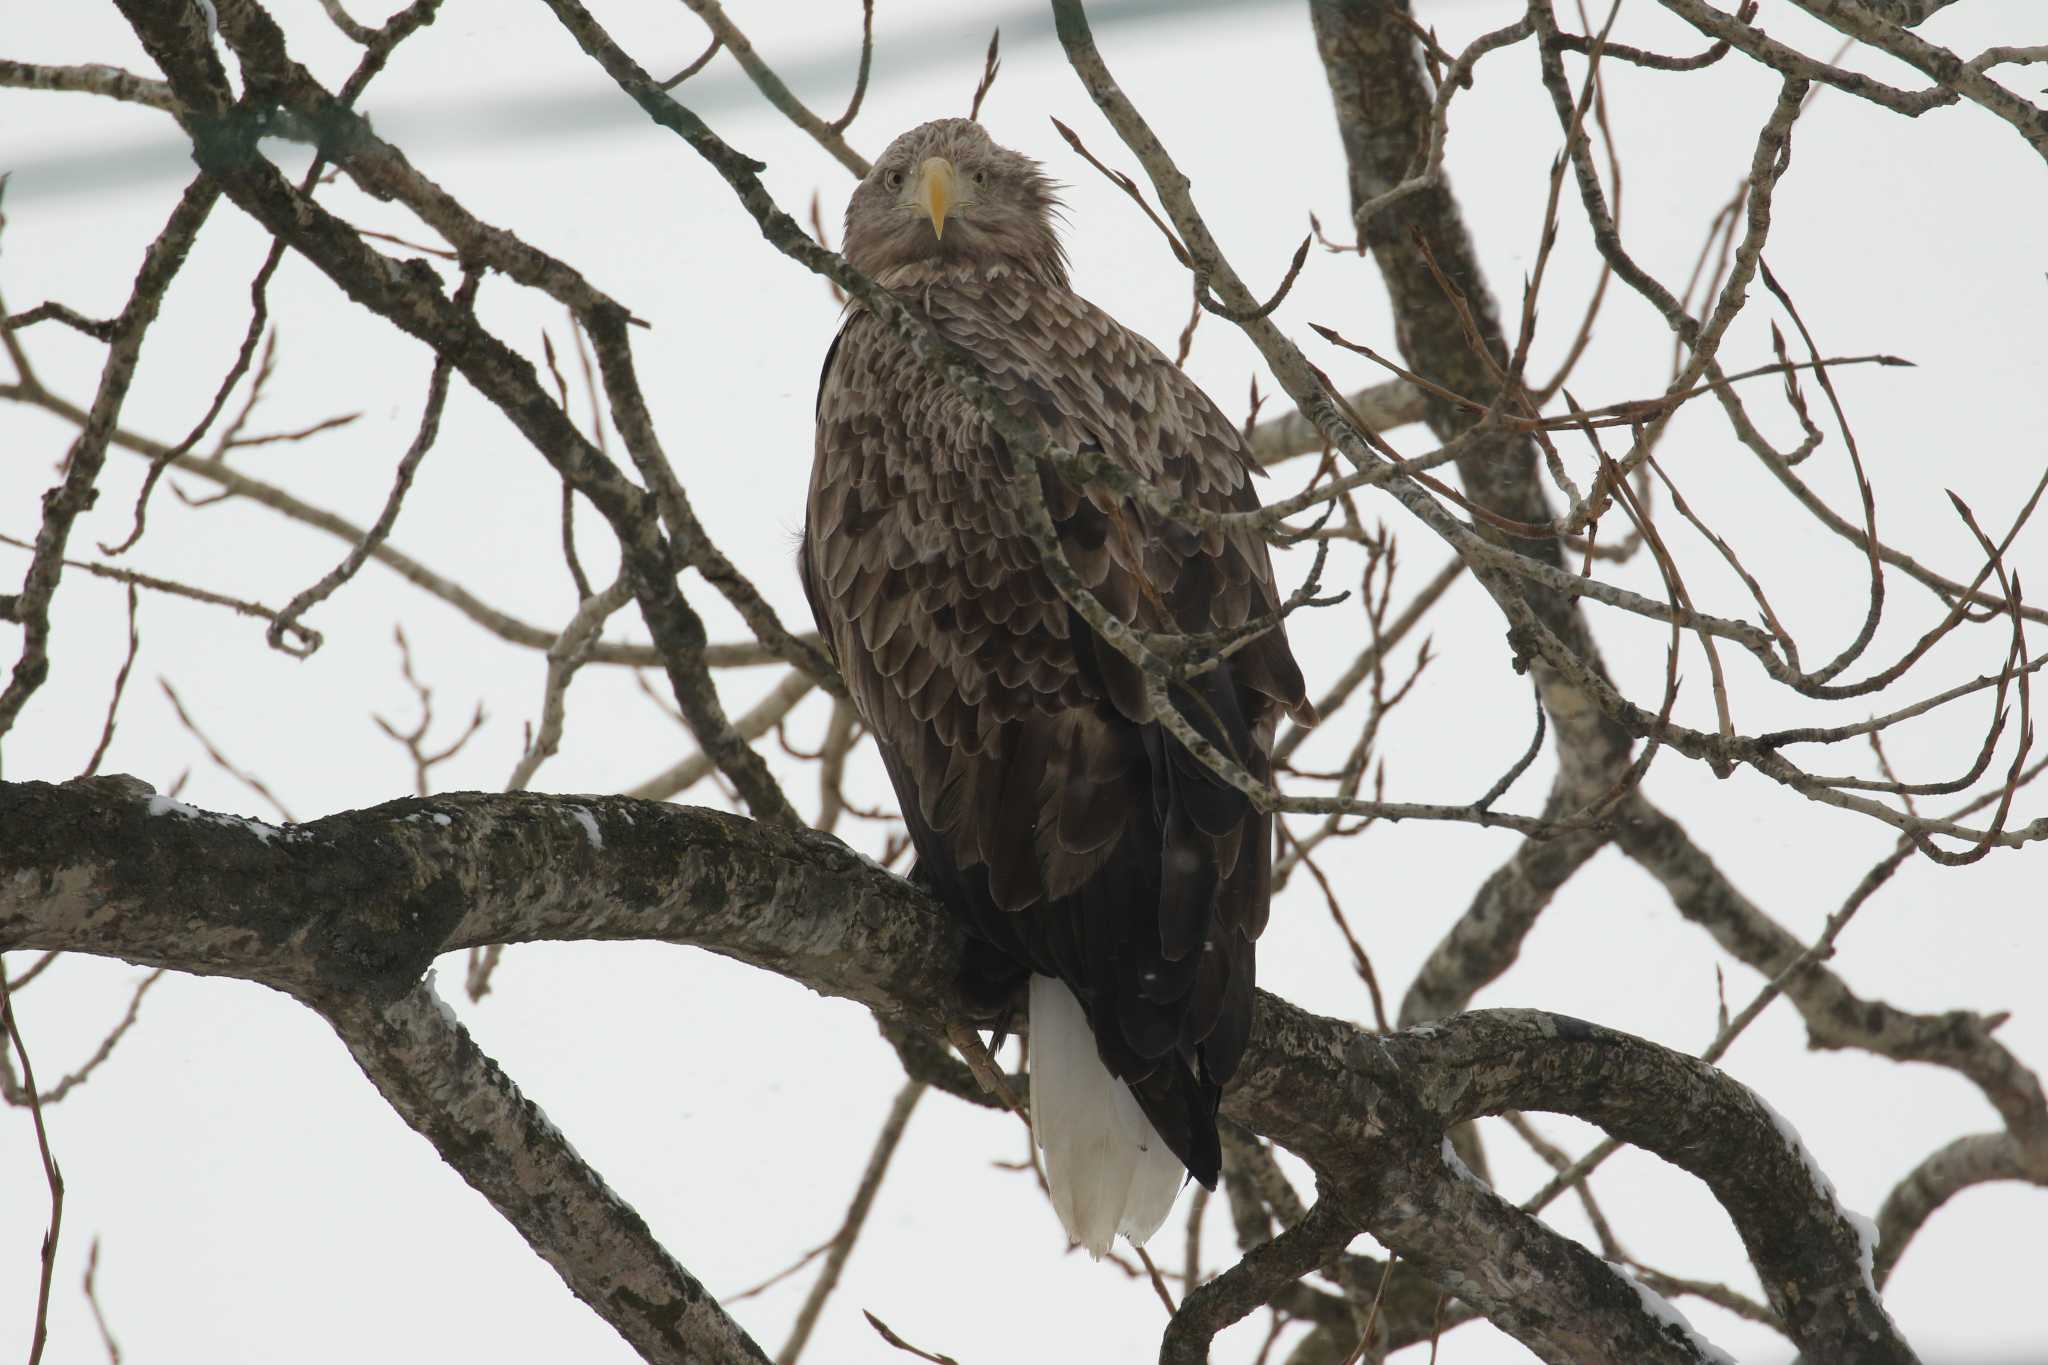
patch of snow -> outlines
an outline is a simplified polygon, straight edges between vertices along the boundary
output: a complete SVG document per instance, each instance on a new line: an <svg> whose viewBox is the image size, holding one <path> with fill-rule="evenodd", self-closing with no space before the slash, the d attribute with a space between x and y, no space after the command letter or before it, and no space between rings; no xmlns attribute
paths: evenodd
<svg viewBox="0 0 2048 1365"><path fill-rule="evenodd" d="M219 28L218 16L213 0L196 0L197 5L205 16L207 21L209 36L217 36Z"/></svg>
<svg viewBox="0 0 2048 1365"><path fill-rule="evenodd" d="M1806 1147L1800 1135L1789 1119L1753 1090L1751 1094L1771 1119L1782 1140L1803 1164L1814 1187L1821 1196L1839 1208L1836 1192L1831 1180Z"/></svg>
<svg viewBox="0 0 2048 1365"><path fill-rule="evenodd" d="M208 814L166 795L152 793L148 801L149 813L154 816L176 813L192 819L206 819Z"/></svg>
<svg viewBox="0 0 2048 1365"><path fill-rule="evenodd" d="M526 1102L532 1112L537 1125L561 1144L562 1148L576 1161L588 1166L575 1147L561 1130L549 1118L539 1105L526 1097Z"/></svg>
<svg viewBox="0 0 2048 1365"><path fill-rule="evenodd" d="M447 827L452 825L453 821L451 816L440 812L431 812L431 818L436 825L442 827Z"/></svg>
<svg viewBox="0 0 2048 1365"><path fill-rule="evenodd" d="M452 1028L461 1028L460 1020L444 997L438 992L436 968L429 967L421 983L426 995L446 1023Z"/></svg>
<svg viewBox="0 0 2048 1365"><path fill-rule="evenodd" d="M1641 1282L1626 1266L1610 1261L1608 1265L1636 1291L1644 1312L1667 1330L1676 1330L1693 1348L1702 1360L1712 1365L1736 1365L1735 1358L1709 1342L1697 1332L1679 1309L1667 1299Z"/></svg>
<svg viewBox="0 0 2048 1365"><path fill-rule="evenodd" d="M590 847L594 850L603 850L603 839L601 831L593 813L586 807L578 805L570 808L571 814L583 828Z"/></svg>
<svg viewBox="0 0 2048 1365"><path fill-rule="evenodd" d="M1781 1138L1802 1162L1815 1189L1828 1203L1839 1217L1855 1231L1859 1242L1859 1260L1864 1281L1873 1298L1879 1297L1874 1281L1874 1254L1878 1241L1878 1229L1872 1220L1842 1205L1832 1181L1806 1147L1800 1135L1788 1118L1752 1089L1751 1094L1771 1119Z"/></svg>
<svg viewBox="0 0 2048 1365"><path fill-rule="evenodd" d="M1863 1278L1873 1297L1879 1296L1874 1281L1874 1254L1879 1242L1879 1231L1874 1220L1838 1204L1838 1209L1857 1234L1859 1242L1859 1261Z"/></svg>
<svg viewBox="0 0 2048 1365"><path fill-rule="evenodd" d="M1440 1152L1443 1163L1457 1178L1476 1184L1483 1184L1461 1159L1450 1139L1446 1137L1442 1142Z"/></svg>
<svg viewBox="0 0 2048 1365"><path fill-rule="evenodd" d="M152 793L148 800L148 812L153 816L175 815L199 822L243 830L254 835L266 845L276 838L289 837L291 831L251 818L203 810L164 795Z"/></svg>

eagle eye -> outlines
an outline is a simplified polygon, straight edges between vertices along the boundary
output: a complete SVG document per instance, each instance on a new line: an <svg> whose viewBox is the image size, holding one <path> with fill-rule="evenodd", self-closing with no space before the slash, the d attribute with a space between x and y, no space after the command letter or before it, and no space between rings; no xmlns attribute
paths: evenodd
<svg viewBox="0 0 2048 1365"><path fill-rule="evenodd" d="M904 181L904 173L899 169L894 169L887 172L884 178L884 182L887 188L894 190L900 189Z"/></svg>

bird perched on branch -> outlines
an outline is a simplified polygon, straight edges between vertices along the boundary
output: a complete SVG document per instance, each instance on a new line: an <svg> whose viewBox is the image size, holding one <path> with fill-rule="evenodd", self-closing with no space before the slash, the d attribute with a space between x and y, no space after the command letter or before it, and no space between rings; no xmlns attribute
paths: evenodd
<svg viewBox="0 0 2048 1365"><path fill-rule="evenodd" d="M881 752L918 856L918 875L968 932L965 991L996 1011L1028 985L1032 1123L1054 1204L1070 1238L1100 1258L1118 1232L1140 1244L1164 1222L1187 1172L1213 1189L1220 1167L1217 1104L1244 1051L1253 1021L1254 943L1268 920L1272 820L1168 733L1148 694L1145 675L1056 588L1010 484L1018 460L980 409L924 363L892 324L855 301L826 356L816 407L816 446L800 569L816 621ZM1039 424L1054 446L1090 454L1207 512L1254 511L1256 465L1238 428L1158 349L1070 290L1052 185L1034 161L996 145L976 122L932 121L895 139L855 192L847 211L844 256L973 359L1014 416ZM1095 481L1081 485L1044 466L1031 472L1077 580L1115 619L1141 632L1202 635L1273 621L1208 668L1171 685L1172 700L1198 735L1264 782L1278 715L1314 718L1278 619L1280 604L1264 542L1254 526L1185 525Z"/></svg>

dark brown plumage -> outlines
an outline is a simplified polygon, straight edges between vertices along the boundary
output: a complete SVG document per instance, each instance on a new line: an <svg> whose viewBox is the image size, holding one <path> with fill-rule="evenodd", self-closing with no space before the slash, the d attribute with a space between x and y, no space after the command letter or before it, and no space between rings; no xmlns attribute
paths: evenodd
<svg viewBox="0 0 2048 1365"><path fill-rule="evenodd" d="M1054 588L995 492L1011 457L981 414L922 364L884 321L853 305L827 354L817 401L816 453L800 568L817 623L886 762L928 885L970 931L969 989L992 1004L1010 998L1029 972L1059 978L1081 1002L1101 1057L1190 1172L1212 1187L1220 1164L1214 1117L1221 1088L1235 1072L1252 1023L1254 944L1268 917L1271 821L1187 753L1154 719L1136 668L1097 638ZM1252 510L1255 465L1237 428L1157 349L1072 292L1051 219L1056 200L1035 162L995 146L975 123L945 119L898 137L855 193L847 214L846 257L975 358L1018 413L1041 422L1056 443L1094 450L1204 509ZM1099 487L1078 488L1047 472L1040 480L1067 555L1093 592L1119 617L1149 631L1212 631L1275 611L1279 600L1264 543L1252 532L1192 531ZM1204 734L1264 778L1278 714L1312 715L1282 631L1272 629L1179 692L1181 708Z"/></svg>

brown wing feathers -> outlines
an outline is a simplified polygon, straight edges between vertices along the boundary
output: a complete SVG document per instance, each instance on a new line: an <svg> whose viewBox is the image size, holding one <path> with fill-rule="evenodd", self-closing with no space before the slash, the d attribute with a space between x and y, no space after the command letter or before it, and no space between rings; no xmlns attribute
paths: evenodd
<svg viewBox="0 0 2048 1365"><path fill-rule="evenodd" d="M1151 716L1138 669L1099 641L1056 592L994 494L1004 453L983 421L868 314L854 312L836 340L820 385L817 458L801 565L815 617L880 745L928 881L976 938L969 982L993 1000L1006 996L1030 970L1061 977L1084 1004L1102 1056L1197 1179L1212 1185L1219 1168L1214 1108L1250 1033L1255 939L1266 918L1271 822L1179 745ZM1011 273L900 292L948 336L971 351L1017 406L1075 445L1089 444L1199 505L1230 511L1255 506L1244 447L1232 425L1157 351L1072 294ZM1099 488L1075 488L1049 475L1044 484L1067 557L1110 610L1149 629L1208 630L1236 625L1277 606L1267 554L1255 537L1173 526ZM1180 705L1202 734L1263 777L1278 711L1307 711L1299 672L1277 630L1191 682Z"/></svg>

